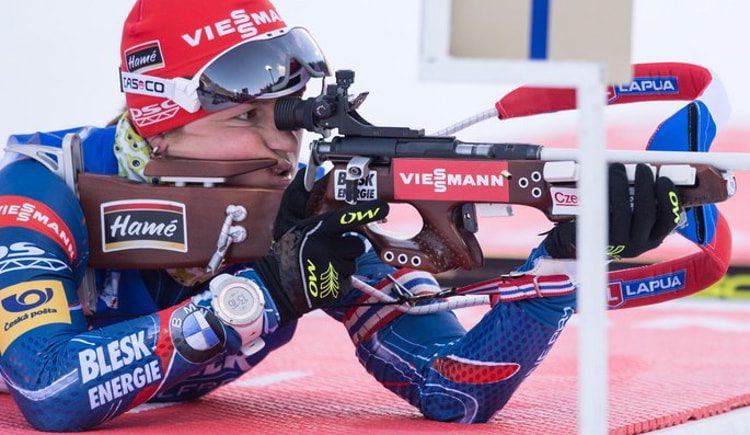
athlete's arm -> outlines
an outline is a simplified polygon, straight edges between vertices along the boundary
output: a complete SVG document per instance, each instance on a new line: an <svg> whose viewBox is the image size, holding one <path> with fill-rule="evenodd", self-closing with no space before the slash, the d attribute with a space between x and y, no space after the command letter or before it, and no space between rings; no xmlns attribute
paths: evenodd
<svg viewBox="0 0 750 435"><path fill-rule="evenodd" d="M11 164L0 172L0 321L4 329L0 337L0 368L19 407L29 422L38 429L60 431L83 430L104 422L147 400L189 376L199 373L213 358L226 353L236 355L240 346L240 339L233 330L224 327L210 309L210 299L197 297L156 313L89 331L76 291L85 269L88 255L87 236L82 213L75 197L62 181L35 161L24 160Z"/></svg>

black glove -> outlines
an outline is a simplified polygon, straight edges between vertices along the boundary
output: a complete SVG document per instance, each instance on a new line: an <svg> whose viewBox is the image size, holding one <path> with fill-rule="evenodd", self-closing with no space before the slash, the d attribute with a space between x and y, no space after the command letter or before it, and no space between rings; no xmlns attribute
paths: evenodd
<svg viewBox="0 0 750 435"><path fill-rule="evenodd" d="M368 223L384 219L389 210L388 203L381 201L364 202L308 218L303 218L309 195L303 184L304 175L301 171L284 194L274 229L274 243L270 253L255 264L255 269L263 280L279 310L282 324L298 318L304 314L317 308L331 306L344 297L351 289L351 276L356 270L355 260L366 250L363 242L359 237L342 235Z"/></svg>
<svg viewBox="0 0 750 435"><path fill-rule="evenodd" d="M631 208L628 182L624 164L616 163L609 166L609 245L606 253L611 257L628 258L635 257L660 245L666 236L671 233L680 221L680 204L673 181L666 177L658 177L655 182L652 171L644 164L637 164L634 185L633 204ZM547 235L544 241L545 248L553 258L576 258L576 222L572 221L556 225Z"/></svg>

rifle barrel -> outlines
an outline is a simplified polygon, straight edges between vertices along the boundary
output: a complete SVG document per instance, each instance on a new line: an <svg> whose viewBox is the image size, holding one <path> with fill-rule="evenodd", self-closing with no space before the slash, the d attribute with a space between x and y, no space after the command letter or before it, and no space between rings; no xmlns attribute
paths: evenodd
<svg viewBox="0 0 750 435"><path fill-rule="evenodd" d="M575 148L547 148L540 145L520 143L463 142L451 137L425 136L416 138L396 137L338 136L327 142L321 141L314 144L313 151L319 161L332 160L347 160L353 156L370 157L376 159L409 158L461 158L483 160L545 160L549 161L578 160L579 150ZM750 170L750 153L742 153L649 151L605 150L605 159L611 162L669 164L707 164L721 170Z"/></svg>
<svg viewBox="0 0 750 435"><path fill-rule="evenodd" d="M417 138L353 136L339 136L328 142L319 142L314 145L313 152L324 160L336 160L349 158L353 156L360 156L376 158L458 158L504 160L535 160L539 159L542 146L532 144L510 143L481 143L463 142L451 137L426 136Z"/></svg>

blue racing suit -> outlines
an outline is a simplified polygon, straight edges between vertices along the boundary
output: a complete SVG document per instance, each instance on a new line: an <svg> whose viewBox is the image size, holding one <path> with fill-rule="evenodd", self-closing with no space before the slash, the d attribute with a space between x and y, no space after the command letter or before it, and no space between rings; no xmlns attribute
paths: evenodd
<svg viewBox="0 0 750 435"><path fill-rule="evenodd" d="M249 265L236 265L224 270L257 281L267 300L263 338L267 345L259 352L246 357L240 350L240 336L214 316L206 283L190 287L180 284L165 270L95 270L96 314L85 317L78 294L89 257L87 227L77 198L60 178L33 159L6 159L0 174L0 319L4 328L0 341L0 372L23 414L34 428L55 431L74 431L94 427L145 401L175 401L195 398L235 379L261 361L268 353L291 340L296 323L278 326L279 316L264 284ZM477 326L466 332L451 311L419 316L401 314L391 306L360 306L329 310L329 315L342 322L351 335L360 362L381 384L420 409L427 418L443 421L485 422L506 403L514 391L545 355L574 309L574 294L560 296L495 304ZM77 132L83 140L84 171L116 175L118 167L112 151L114 128L87 128L11 137L11 143L59 146L64 133ZM385 277L388 273L413 293L434 292L440 288L434 278L425 272L395 269L380 262L371 249L358 259L357 277L387 292L393 283ZM367 303L370 298L354 289L342 304ZM537 259L546 255L542 247L536 249L524 267L531 267Z"/></svg>

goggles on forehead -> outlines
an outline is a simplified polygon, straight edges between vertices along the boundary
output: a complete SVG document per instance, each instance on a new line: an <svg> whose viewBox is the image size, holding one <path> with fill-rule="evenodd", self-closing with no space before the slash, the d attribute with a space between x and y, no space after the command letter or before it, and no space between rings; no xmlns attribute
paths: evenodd
<svg viewBox="0 0 750 435"><path fill-rule="evenodd" d="M308 31L300 27L275 32L266 39L249 41L230 48L216 57L199 70L192 79L180 78L168 79L142 74L120 71L121 92L171 99L189 113L196 113L200 108L213 112L258 99L270 99L291 94L303 88L310 77L320 78L329 75L329 70L323 53Z"/></svg>

